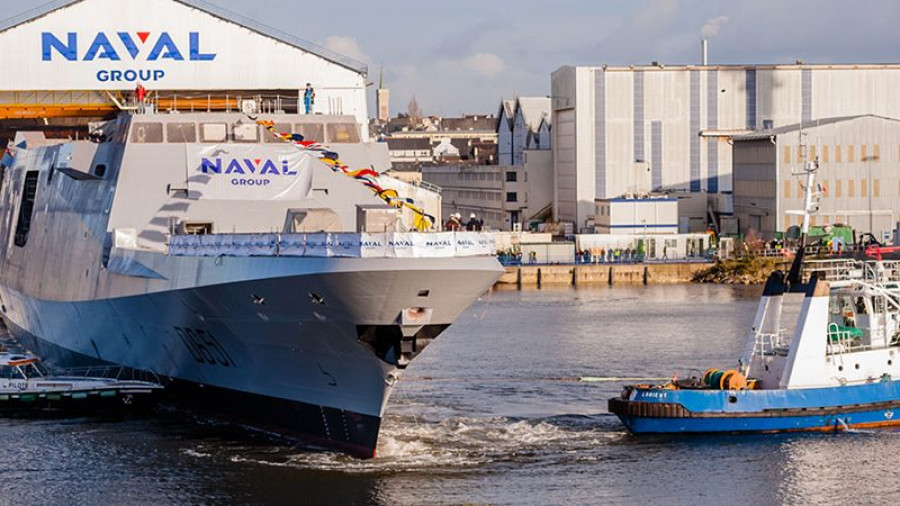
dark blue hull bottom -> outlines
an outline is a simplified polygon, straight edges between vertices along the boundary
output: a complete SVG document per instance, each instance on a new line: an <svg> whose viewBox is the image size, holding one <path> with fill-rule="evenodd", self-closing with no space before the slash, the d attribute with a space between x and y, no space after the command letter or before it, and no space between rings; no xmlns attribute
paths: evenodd
<svg viewBox="0 0 900 506"><path fill-rule="evenodd" d="M195 413L219 418L296 439L308 444L338 450L360 458L374 458L381 421L379 417L347 411L335 408L201 384L172 378L163 378L164 389L160 395L160 402ZM76 353L35 337L19 328L10 328L12 333L22 345L49 362L67 367L101 365L96 358Z"/></svg>
<svg viewBox="0 0 900 506"><path fill-rule="evenodd" d="M816 431L836 431L845 429L900 426L900 420L895 420L894 416L900 416L900 412L891 407L851 413L845 413L830 415L780 416L764 417L736 415L732 416L681 418L657 418L619 415L620 419L632 434L660 434L763 433Z"/></svg>

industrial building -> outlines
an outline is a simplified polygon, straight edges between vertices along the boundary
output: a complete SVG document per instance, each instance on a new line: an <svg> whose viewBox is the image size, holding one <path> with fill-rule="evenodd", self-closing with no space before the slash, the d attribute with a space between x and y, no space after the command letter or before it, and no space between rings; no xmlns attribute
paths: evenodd
<svg viewBox="0 0 900 506"><path fill-rule="evenodd" d="M715 218L732 214L732 137L827 118L872 114L888 117L900 117L900 104L895 91L900 88L900 65L668 65L660 64L636 66L561 67L551 75L554 167L554 215L557 220L574 223L576 231L592 229L597 199L616 198L626 194L661 191L705 195ZM705 211L698 216L681 218L703 220L709 216Z"/></svg>
<svg viewBox="0 0 900 506"><path fill-rule="evenodd" d="M800 225L802 217L797 214L803 207L805 177L801 175L805 160L818 161L815 191L818 210L811 218L811 225L820 226L840 224L849 225L858 232L870 232L880 240L889 240L900 216L900 120L871 115L819 119L809 123L791 125L735 137L733 149L734 169L734 210L743 233L757 232L766 239Z"/></svg>
<svg viewBox="0 0 900 506"><path fill-rule="evenodd" d="M241 110L303 112L302 95L309 82L317 93L311 113L354 116L363 139L368 137L366 85L367 67L360 62L260 24L202 0L57 0L0 24L0 58L3 62L3 78L0 82L0 136L9 137L16 129L32 127L66 136L80 128L86 130L86 118L109 116L124 108L135 107L133 93L139 82L149 90L148 101L159 110Z"/></svg>

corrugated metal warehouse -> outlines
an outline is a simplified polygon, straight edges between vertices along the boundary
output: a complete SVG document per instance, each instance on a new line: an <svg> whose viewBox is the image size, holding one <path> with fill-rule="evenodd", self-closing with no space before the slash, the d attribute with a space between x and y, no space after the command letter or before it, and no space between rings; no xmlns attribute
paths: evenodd
<svg viewBox="0 0 900 506"><path fill-rule="evenodd" d="M725 214L732 212L732 162L731 137L766 128L776 128L817 119L870 114L900 118L900 65L757 65L671 66L661 64L646 66L614 67L561 67L552 74L555 214L558 220L574 222L582 230L593 219L596 198L616 198L629 191L679 190L707 194L714 209Z"/></svg>
<svg viewBox="0 0 900 506"><path fill-rule="evenodd" d="M870 115L825 119L801 125L797 124L734 138L734 209L744 232L757 231L767 238L800 224L801 216L789 213L803 208L803 178L797 176L804 164L804 151L809 160L819 160L819 169L816 175L819 209L811 219L811 226L844 224L862 232L872 232L878 239L889 238L900 215L900 120Z"/></svg>

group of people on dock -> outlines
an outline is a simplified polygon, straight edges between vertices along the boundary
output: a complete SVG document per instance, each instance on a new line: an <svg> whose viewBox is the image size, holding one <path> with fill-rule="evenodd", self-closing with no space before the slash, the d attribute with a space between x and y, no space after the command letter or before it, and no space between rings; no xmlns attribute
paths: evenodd
<svg viewBox="0 0 900 506"><path fill-rule="evenodd" d="M470 231L482 231L484 228L484 220L477 218L476 214L471 213L468 221L463 224L461 213L457 213L450 214L450 216L444 225L444 231L459 231L463 230Z"/></svg>
<svg viewBox="0 0 900 506"><path fill-rule="evenodd" d="M635 263L642 262L645 256L643 251L638 248L627 247L625 248L595 248L576 251L576 263L586 264L609 263Z"/></svg>

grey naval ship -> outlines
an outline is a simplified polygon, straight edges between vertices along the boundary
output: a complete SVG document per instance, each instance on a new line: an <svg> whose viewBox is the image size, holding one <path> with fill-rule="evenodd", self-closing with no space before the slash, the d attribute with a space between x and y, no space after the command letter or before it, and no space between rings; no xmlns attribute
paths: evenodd
<svg viewBox="0 0 900 506"><path fill-rule="evenodd" d="M36 132L19 132L4 155L0 209L0 308L5 324L20 343L49 362L63 367L110 364L151 372L163 379L167 402L360 457L373 458L386 402L403 368L495 282L502 272L486 233L414 231L415 217L407 207L389 205L361 181L328 166L299 146L284 141L242 113L123 113L114 119L92 124L89 139L56 141ZM299 132L338 153L347 167L383 169L389 164L384 144L361 142L353 117L276 114L267 117L280 132ZM376 174L380 185L411 194L415 205L440 209L438 193Z"/></svg>

